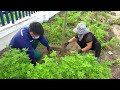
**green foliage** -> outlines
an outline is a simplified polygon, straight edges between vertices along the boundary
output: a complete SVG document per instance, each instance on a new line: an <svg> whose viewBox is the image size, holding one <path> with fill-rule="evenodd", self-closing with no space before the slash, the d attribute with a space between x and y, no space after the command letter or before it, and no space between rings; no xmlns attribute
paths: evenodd
<svg viewBox="0 0 120 90"><path fill-rule="evenodd" d="M109 21L110 26L111 25L116 24L120 25L120 18L116 19L113 19Z"/></svg>
<svg viewBox="0 0 120 90"><path fill-rule="evenodd" d="M107 61L99 64L96 59L92 54L85 54L87 55L81 54L77 54L76 51L71 51L71 56L67 56L59 58L57 58L57 56L56 51L54 51L50 54L51 58L49 58L46 54L43 59L44 59L46 63L42 64L38 64L38 62L35 68L32 64L31 65L27 54L24 52L27 50L23 50L23 52L19 51L21 50L14 49L10 49L9 51L5 53L5 54L0 60L0 66L1 70L0 71L0 78L3 79L107 79L111 78L111 69L107 66L111 64Z"/></svg>
<svg viewBox="0 0 120 90"><path fill-rule="evenodd" d="M119 58L116 60L115 61L119 67L120 65L120 58Z"/></svg>
<svg viewBox="0 0 120 90"><path fill-rule="evenodd" d="M66 39L65 41L69 40L71 38L75 35L72 30L74 29L79 22L85 22L87 24L88 30L89 28L91 32L94 33L94 34L97 38L100 43L103 44L102 47L102 48L106 46L104 45L107 45L105 40L103 38L106 33L107 35L107 31L109 28L109 24L107 23L103 23L99 20L97 16L95 16L91 24L91 15L94 15L92 14L97 13L97 15L100 15L106 18L108 17L107 14L109 12L105 11L96 11L98 12L92 11L68 11L67 14L67 25L65 33L65 37ZM62 35L64 23L64 14L60 15L56 15L56 17L49 23L43 23L44 28L46 29L48 33L46 33L46 37L47 37L50 44L54 44L55 46L55 44L60 45L62 44Z"/></svg>
<svg viewBox="0 0 120 90"><path fill-rule="evenodd" d="M30 65L30 61L27 54L25 53L27 49L23 49L22 52L18 49L19 50L15 49L9 49L9 51L4 53L3 57L0 59L0 69L1 67L0 74L0 78L17 78L21 77L22 78L26 78L22 75L26 73L25 70L26 72L25 68L29 63Z"/></svg>
<svg viewBox="0 0 120 90"><path fill-rule="evenodd" d="M112 50L118 49L118 51L120 47L118 46L119 44L119 40L117 38L113 37L112 37L110 41L106 41L105 43L102 43L102 47L104 48L107 47L111 47Z"/></svg>
<svg viewBox="0 0 120 90"><path fill-rule="evenodd" d="M46 36L48 40L51 44L55 44L58 45L62 44L62 34L64 27L63 29L64 25L64 17L63 16L61 17L60 15L56 15L56 17L49 23L44 23L42 24L45 29L46 30L48 31L45 31L50 33L46 33ZM72 31L74 29L78 22L77 18L80 16L80 12L75 11L71 11L67 13L67 25L65 33L66 31L65 35L66 39L67 42L67 39L71 38L74 34Z"/></svg>

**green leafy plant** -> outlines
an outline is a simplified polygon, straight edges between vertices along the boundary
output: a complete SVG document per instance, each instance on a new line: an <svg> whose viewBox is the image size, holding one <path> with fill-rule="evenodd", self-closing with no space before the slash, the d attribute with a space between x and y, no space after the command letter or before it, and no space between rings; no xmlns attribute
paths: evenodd
<svg viewBox="0 0 120 90"><path fill-rule="evenodd" d="M109 24L107 23L103 23L99 20L97 16L95 17L94 18L91 24L91 15L94 15L92 14L97 13L97 15L100 15L106 18L107 18L107 13L109 12L103 11L95 11L97 12L91 11L78 11L80 12L76 11L68 11L67 16L67 25L65 33L66 41L70 38L74 36L74 34L72 30L74 29L79 22L84 22L86 23L88 28L89 28L91 32L93 32L96 37L97 37L98 41L100 41L101 44L103 44L102 47L105 45L108 45L104 43L106 43L107 42L103 39L104 35L108 34L107 33L108 28L109 30ZM64 14L60 15L56 15L56 17L49 23L43 23L44 28L46 29L48 33L46 33L46 37L47 37L50 44L59 45L63 44L62 43L62 34L64 22Z"/></svg>
<svg viewBox="0 0 120 90"><path fill-rule="evenodd" d="M28 55L24 52L26 52L26 49L23 49L21 53L21 50L17 49L9 49L9 51L4 53L3 57L0 59L0 69L1 67L0 74L0 78L20 78L18 77L22 78L26 78L22 76L24 75L22 74L25 74L25 70L24 67L26 67L29 63L30 65L30 61Z"/></svg>
<svg viewBox="0 0 120 90"><path fill-rule="evenodd" d="M49 58L46 54L43 59L44 59L46 63L42 64L37 64L35 67L31 64L27 54L26 53L24 49L22 53L20 50L14 49L10 49L8 53L7 51L4 56L0 59L0 69L1 67L0 74L0 78L3 79L107 79L111 78L111 71L108 65L110 65L111 64L107 61L99 64L96 59L92 54L85 54L87 55L81 54L77 54L76 51L70 52L72 53L71 56L66 56L59 58L57 58L57 54L56 51L54 51L50 54L51 58Z"/></svg>
<svg viewBox="0 0 120 90"><path fill-rule="evenodd" d="M116 62L119 67L120 65L120 58L119 58L114 62Z"/></svg>
<svg viewBox="0 0 120 90"><path fill-rule="evenodd" d="M119 48L119 42L117 38L113 37L109 40L111 41L107 41L104 43L102 43L102 47L104 48L108 48L108 49L113 51L117 49L119 50L120 46Z"/></svg>
<svg viewBox="0 0 120 90"><path fill-rule="evenodd" d="M110 26L111 25L116 24L120 25L120 18L116 19L113 19L109 21Z"/></svg>
<svg viewBox="0 0 120 90"><path fill-rule="evenodd" d="M107 66L111 64L109 61L107 61L103 63L99 64L96 59L92 54L85 54L87 55L81 54L81 55L76 53L75 51L72 51L72 55L71 56L67 56L63 57L58 60L57 59L54 55L56 55L54 51L52 59L53 58L55 59L53 59L56 64L56 68L57 74L56 72L56 77L60 79L64 78L65 79L99 79L102 78L100 79L104 78L102 79L110 78L111 76L111 71L109 67ZM46 59L48 60L50 58L46 57L43 59L47 60Z"/></svg>

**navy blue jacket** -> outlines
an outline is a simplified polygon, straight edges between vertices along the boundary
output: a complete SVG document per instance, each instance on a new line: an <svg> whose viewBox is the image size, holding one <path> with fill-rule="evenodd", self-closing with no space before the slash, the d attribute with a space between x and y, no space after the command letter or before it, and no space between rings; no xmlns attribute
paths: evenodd
<svg viewBox="0 0 120 90"><path fill-rule="evenodd" d="M24 27L20 29L14 36L10 42L10 44L9 45L13 48L20 48L18 49L28 48L28 51L29 57L33 62L37 62L35 60L33 48L32 47L33 39L30 34L29 31L29 27ZM48 42L44 36L40 36L38 39L44 46L48 47L49 46Z"/></svg>

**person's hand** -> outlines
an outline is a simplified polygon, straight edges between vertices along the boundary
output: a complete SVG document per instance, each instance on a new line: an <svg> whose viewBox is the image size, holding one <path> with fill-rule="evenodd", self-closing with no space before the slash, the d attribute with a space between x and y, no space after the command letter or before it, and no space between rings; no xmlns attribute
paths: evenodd
<svg viewBox="0 0 120 90"><path fill-rule="evenodd" d="M34 65L32 66L36 66L36 61L34 61L32 59L31 63Z"/></svg>
<svg viewBox="0 0 120 90"><path fill-rule="evenodd" d="M49 55L52 50L50 46L47 47L48 53Z"/></svg>
<svg viewBox="0 0 120 90"><path fill-rule="evenodd" d="M78 53L79 54L83 52L82 50L79 50Z"/></svg>
<svg viewBox="0 0 120 90"><path fill-rule="evenodd" d="M64 42L64 48L66 48L69 43L70 42L66 42L65 44Z"/></svg>
<svg viewBox="0 0 120 90"><path fill-rule="evenodd" d="M48 57L50 57L50 52L51 54L52 50L50 46L47 47L48 53Z"/></svg>
<svg viewBox="0 0 120 90"><path fill-rule="evenodd" d="M50 46L47 47L48 52L51 52L52 50Z"/></svg>
<svg viewBox="0 0 120 90"><path fill-rule="evenodd" d="M45 61L41 59L39 60L39 64L41 64L45 63Z"/></svg>
<svg viewBox="0 0 120 90"><path fill-rule="evenodd" d="M35 68L36 64L36 63L34 63L33 65Z"/></svg>

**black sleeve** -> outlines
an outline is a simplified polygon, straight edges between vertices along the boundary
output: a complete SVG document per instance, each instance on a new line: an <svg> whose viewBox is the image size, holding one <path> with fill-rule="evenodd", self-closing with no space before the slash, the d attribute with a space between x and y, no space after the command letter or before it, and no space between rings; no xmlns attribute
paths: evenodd
<svg viewBox="0 0 120 90"><path fill-rule="evenodd" d="M86 42L88 43L92 41L93 41L92 36L89 32L85 37Z"/></svg>
<svg viewBox="0 0 120 90"><path fill-rule="evenodd" d="M78 34L77 35L76 33L75 38L78 38Z"/></svg>

